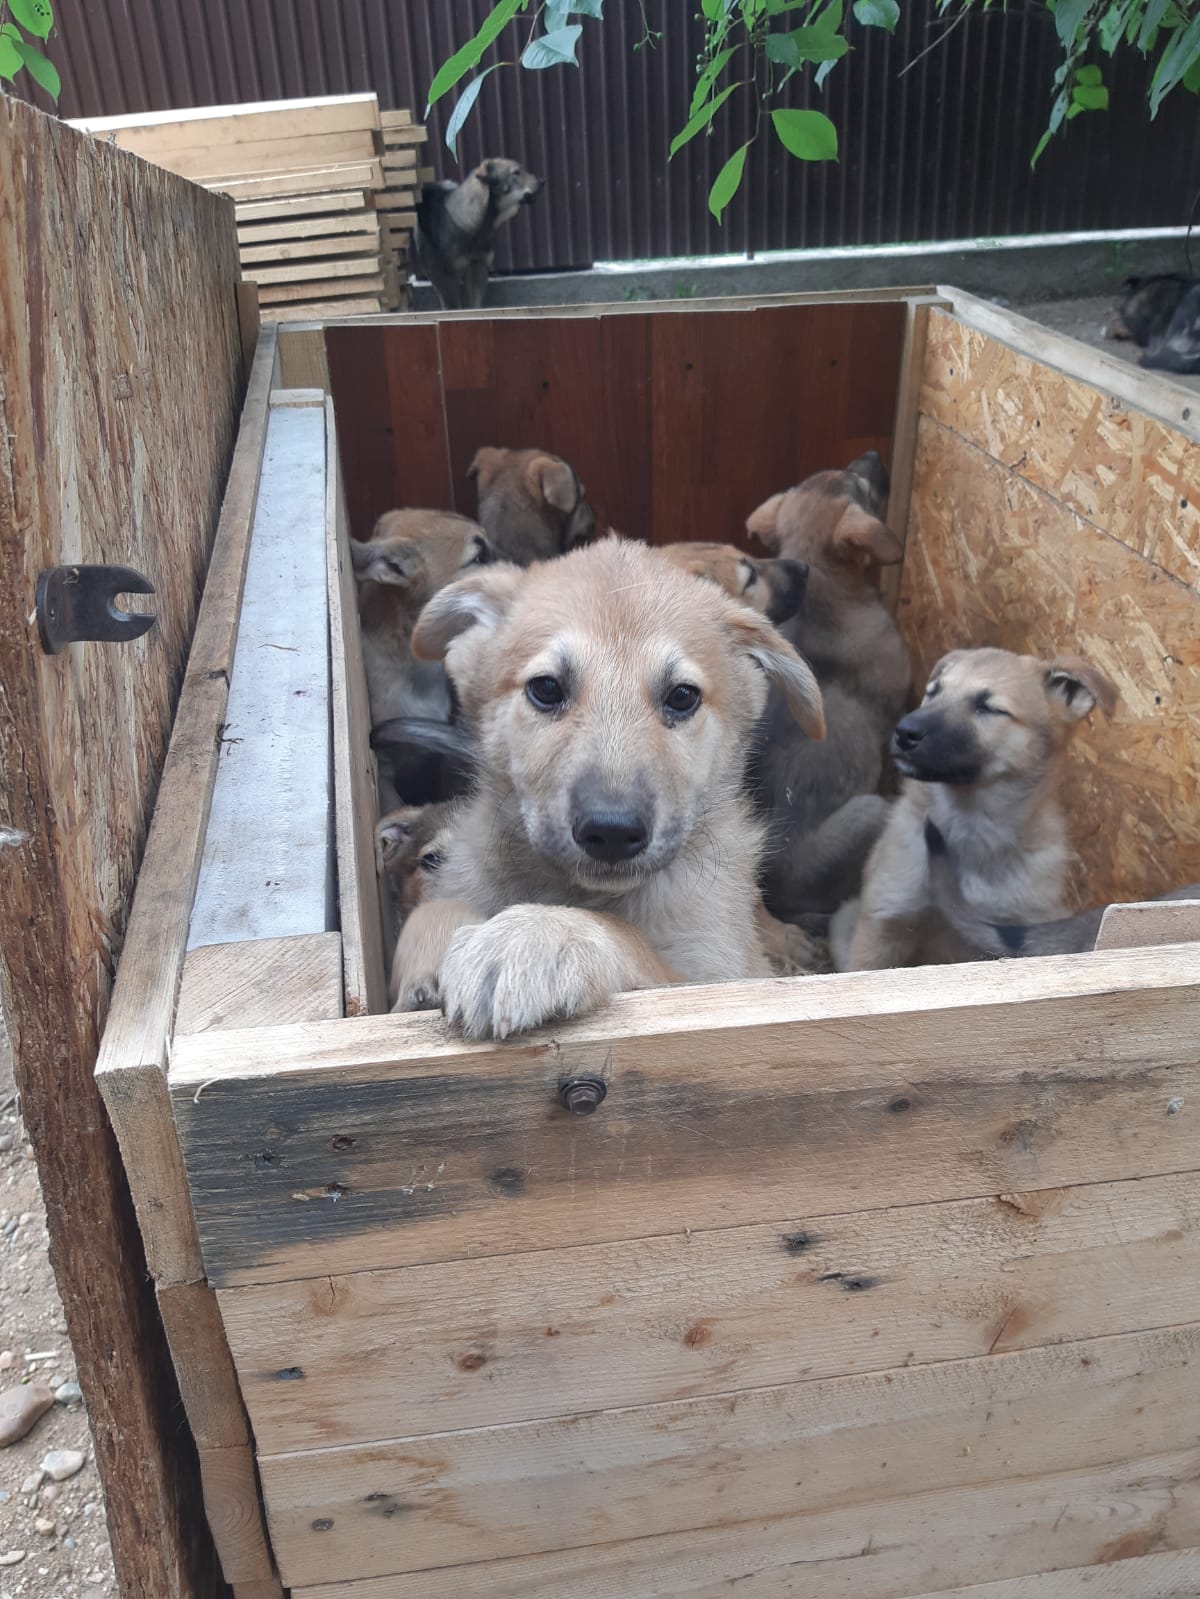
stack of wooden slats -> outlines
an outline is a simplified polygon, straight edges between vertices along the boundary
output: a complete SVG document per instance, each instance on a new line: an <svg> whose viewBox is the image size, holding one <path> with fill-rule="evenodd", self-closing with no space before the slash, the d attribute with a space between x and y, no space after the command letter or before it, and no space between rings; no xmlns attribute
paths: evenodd
<svg viewBox="0 0 1200 1599"><path fill-rule="evenodd" d="M407 302L407 256L414 219L417 149L425 137L408 112L389 112L386 134L374 93L166 112L80 121L76 126L235 199L243 278L257 282L263 318L278 322L392 309Z"/></svg>

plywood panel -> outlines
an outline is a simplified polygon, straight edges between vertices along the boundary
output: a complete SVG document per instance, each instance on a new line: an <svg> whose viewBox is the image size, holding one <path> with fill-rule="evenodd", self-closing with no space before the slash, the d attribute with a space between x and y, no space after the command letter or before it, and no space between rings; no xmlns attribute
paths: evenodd
<svg viewBox="0 0 1200 1599"><path fill-rule="evenodd" d="M497 1048L464 1044L432 1016L399 1017L175 1040L171 1084L209 1276L223 1286L326 1273L501 1253L839 1212L1194 1169L1195 1136L1187 1115L1167 1115L1167 1102L1200 1091L1193 1035L1200 1020L1200 946L955 967L932 984L918 971L670 990L620 998L597 1017ZM601 1111L582 1122L557 1106L558 1084L577 1071L601 1072L610 1088ZM277 1115L285 1089L290 1115Z"/></svg>
<svg viewBox="0 0 1200 1599"><path fill-rule="evenodd" d="M1114 678L1122 699L1115 720L1107 726L1099 714L1075 737L1064 795L1080 860L1071 884L1077 905L1143 898L1200 878L1200 597L1182 582L940 422L923 415L919 429L916 477L898 615L919 684L942 653L950 648L996 645L1023 652L1081 654Z"/></svg>
<svg viewBox="0 0 1200 1599"><path fill-rule="evenodd" d="M684 1398L697 1394L968 1357L1136 1328L1200 1320L1200 1178L1179 1176L827 1217L811 1225L789 1221L570 1249L222 1291L221 1308L260 1451L278 1453ZM358 1385L347 1374L370 1368L371 1382ZM380 1340L383 1327L403 1329L402 1337Z"/></svg>
<svg viewBox="0 0 1200 1599"><path fill-rule="evenodd" d="M296 1586L500 1559L857 1507L863 1548L879 1503L897 1497L1029 1479L1188 1450L1196 1443L1193 1364L1200 1351L1200 1328L1190 1327L826 1382L821 1381L521 1426L448 1433L338 1451L262 1458L260 1465L284 1582ZM1197 1490L1180 1475L1174 1481L1186 1501L1189 1538L1196 1538Z"/></svg>

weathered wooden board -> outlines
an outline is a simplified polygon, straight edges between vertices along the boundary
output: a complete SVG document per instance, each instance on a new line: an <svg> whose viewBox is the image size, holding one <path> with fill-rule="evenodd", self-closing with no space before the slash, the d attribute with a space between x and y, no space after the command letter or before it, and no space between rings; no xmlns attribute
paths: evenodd
<svg viewBox="0 0 1200 1599"><path fill-rule="evenodd" d="M0 94L0 684L0 999L9 1022L17 1086L46 1204L52 1258L103 1481L115 1568L126 1599L211 1595L217 1581L210 1542L197 1508L197 1477L116 1144L92 1079L97 1049L213 540L236 422L241 376L233 217L228 204ZM77 643L53 658L42 653L33 619L37 574L56 563L131 564L154 584L155 629L123 647ZM186 382L173 354L187 351Z"/></svg>
<svg viewBox="0 0 1200 1599"><path fill-rule="evenodd" d="M1079 654L1106 672L1121 690L1121 704L1111 725L1097 713L1073 741L1064 795L1080 862L1072 883L1077 904L1143 898L1200 878L1200 594L994 457L978 444L929 416L922 416L898 619L911 653L918 684L946 649L990 645L1045 655Z"/></svg>
<svg viewBox="0 0 1200 1599"><path fill-rule="evenodd" d="M287 197L318 196L325 198L327 193L342 192L349 190L370 191L380 188L383 182L382 162L377 158L367 161L342 162L335 165L263 176L221 180L220 191L236 199L240 213L245 202L282 199Z"/></svg>
<svg viewBox="0 0 1200 1599"><path fill-rule="evenodd" d="M320 391L307 405L271 405L227 703L220 734L220 753L187 947L326 933L335 926L329 626L325 542L325 409Z"/></svg>
<svg viewBox="0 0 1200 1599"><path fill-rule="evenodd" d="M271 244L253 246L241 245L240 250L241 263L248 276L258 279L256 268L262 263L310 263L333 257L355 254L379 245L378 227L372 236L359 231L344 237L336 237L283 241ZM377 256L373 261L378 271Z"/></svg>
<svg viewBox="0 0 1200 1599"><path fill-rule="evenodd" d="M371 161L377 157L376 136L369 130L244 141L228 145L203 141L188 148L179 148L156 154L151 159L191 180L210 187L223 187L228 180L239 181Z"/></svg>
<svg viewBox="0 0 1200 1599"><path fill-rule="evenodd" d="M340 932L331 931L305 936L202 946L190 951L185 962L176 1015L176 1029L182 1034L231 1027L253 1027L329 1019L342 1014L342 944Z"/></svg>
<svg viewBox="0 0 1200 1599"><path fill-rule="evenodd" d="M238 222L238 238L243 261L248 249L259 247L264 244L283 243L300 240L343 239L355 235L379 236L380 218L374 210L341 213L262 221L253 224Z"/></svg>
<svg viewBox="0 0 1200 1599"><path fill-rule="evenodd" d="M221 1291L222 1313L260 1451L276 1453L541 1418L994 1353L1098 1335L1200 1320L1200 1177L1185 1175L827 1217L811 1227L789 1222L644 1238L618 1243ZM370 1384L350 1384L346 1373L370 1368ZM403 1337L381 1341L380 1328L403 1328Z"/></svg>
<svg viewBox="0 0 1200 1599"><path fill-rule="evenodd" d="M370 195L365 188L281 197L257 201L237 201L236 216L239 231L244 225L277 219L332 216L338 213L356 212L367 205Z"/></svg>
<svg viewBox="0 0 1200 1599"><path fill-rule="evenodd" d="M549 1552L858 1507L863 1542L880 1501L1120 1464L1195 1449L1197 1412L1193 1366L1200 1353L1200 1327L1190 1326L990 1357L505 1427L433 1435L341 1450L260 1458L282 1580L295 1587ZM1193 1466L1172 1479L1187 1505L1188 1541L1195 1541L1200 1511Z"/></svg>
<svg viewBox="0 0 1200 1599"><path fill-rule="evenodd" d="M153 160L166 150L195 148L203 139L221 145L368 129L381 127L376 96L369 94L300 98L219 106L207 106L72 120L72 126Z"/></svg>
<svg viewBox="0 0 1200 1599"><path fill-rule="evenodd" d="M380 264L377 252L345 259L317 260L305 260L280 265L256 268L253 275L262 288L277 285L307 283L311 280L353 279L378 273ZM356 240L355 245L360 250L367 247ZM350 283L347 288L354 289Z"/></svg>
<svg viewBox="0 0 1200 1599"><path fill-rule="evenodd" d="M277 306L300 303L308 303L314 306L320 301L362 297L377 298L384 288L384 279L380 269L382 263L376 259L374 275L274 284L261 284L260 299L265 319ZM325 315L328 308L322 307L319 312L310 312L310 319L313 314Z"/></svg>
<svg viewBox="0 0 1200 1599"><path fill-rule="evenodd" d="M1140 947L1195 940L1200 940L1200 899L1113 905L1106 908L1095 943L1097 949Z"/></svg>
<svg viewBox="0 0 1200 1599"><path fill-rule="evenodd" d="M1189 1113L1200 1079L1193 1038L1200 1015L1200 946L946 968L936 982L916 970L653 992L621 997L597 1017L496 1048L463 1044L437 1019L423 1015L176 1040L171 1071L174 1102L210 1279L222 1286L305 1276L352 1271L760 1222L767 1216L797 1218L1195 1169L1195 1136ZM567 1076L598 1071L610 1084L602 1110L584 1122L557 1107L557 1087Z"/></svg>
<svg viewBox="0 0 1200 1599"><path fill-rule="evenodd" d="M335 318L375 314L381 309L381 302L377 295L343 299L322 300L317 303L279 304L263 307L264 320L279 323L297 322L312 323L314 319Z"/></svg>

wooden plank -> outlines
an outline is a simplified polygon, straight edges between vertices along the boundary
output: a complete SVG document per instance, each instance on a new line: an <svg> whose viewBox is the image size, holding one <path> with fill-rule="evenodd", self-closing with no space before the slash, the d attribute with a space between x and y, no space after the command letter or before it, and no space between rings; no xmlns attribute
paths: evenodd
<svg viewBox="0 0 1200 1599"><path fill-rule="evenodd" d="M604 1543L573 1551L293 1590L294 1599L593 1599L624 1599L653 1592L655 1599L722 1599L739 1590L755 1599L907 1599L923 1587L923 1599L935 1599L927 1584L966 1581L969 1587L937 1588L938 1599L1195 1599L1200 1572L1200 1551L1183 1546L1196 1536L1195 1500L1172 1485L1187 1468L1185 1456L887 1500L863 1510L858 1507L628 1542ZM1167 1543L1165 1552L1128 1557L1121 1550ZM1106 1561L1025 1575L1058 1562L1093 1562Z"/></svg>
<svg viewBox="0 0 1200 1599"><path fill-rule="evenodd" d="M258 1480L253 1449L248 1443L227 1448L198 1450L205 1513L218 1552L225 1581L230 1583L271 1580L275 1573L262 1516Z"/></svg>
<svg viewBox="0 0 1200 1599"><path fill-rule="evenodd" d="M1192 1364L1200 1354L1200 1327L1190 1326L932 1366L769 1388L524 1425L445 1433L341 1450L263 1457L260 1464L283 1581L295 1587L562 1551L614 1540L635 1540L857 1507L862 1540L883 1503L894 1498L1050 1476L1194 1450L1197 1414ZM1185 1515L1189 1542L1200 1532L1194 1464L1167 1479L1190 1503Z"/></svg>
<svg viewBox="0 0 1200 1599"><path fill-rule="evenodd" d="M385 190L381 188L375 195L375 206L380 212L405 215L415 214L414 207L416 197L412 187L393 187Z"/></svg>
<svg viewBox="0 0 1200 1599"><path fill-rule="evenodd" d="M924 374L928 324L930 312L928 303L913 300L907 306L893 436L890 454L890 487L887 512L887 522L903 549L906 539L917 442L918 405ZM902 567L898 564L881 571L880 586L890 608L894 613L899 597Z"/></svg>
<svg viewBox="0 0 1200 1599"><path fill-rule="evenodd" d="M232 1026L247 1027L329 1019L342 1013L341 933L334 931L294 937L204 946L190 950L186 958L176 1015L176 1027L182 1032L191 1033Z"/></svg>
<svg viewBox="0 0 1200 1599"><path fill-rule="evenodd" d="M251 138L259 136L254 130L270 124L281 137L300 130L341 131L347 128L380 126L376 96L372 93L349 95L308 97L156 111L71 120L70 126L98 137L124 133L142 133L167 143L180 131L190 139L190 130L198 126L213 137L233 142L249 129Z"/></svg>
<svg viewBox="0 0 1200 1599"><path fill-rule="evenodd" d="M1188 1175L826 1217L811 1226L792 1217L774 1223L323 1279L319 1298L313 1280L222 1290L219 1300L260 1450L265 1453L310 1450L418 1433L504 1424L739 1389L929 1363L1200 1319L1200 1178ZM404 1327L404 1337L380 1346L379 1327ZM373 1381L352 1386L345 1373L369 1366Z"/></svg>
<svg viewBox="0 0 1200 1599"><path fill-rule="evenodd" d="M238 230L239 246L243 249L257 245L299 239L342 238L356 234L366 234L376 238L379 232L379 217L373 210L304 216L291 220L282 217L253 224L243 223L239 217Z"/></svg>
<svg viewBox="0 0 1200 1599"><path fill-rule="evenodd" d="M383 186L382 164L377 158L369 161L350 162L266 176L222 180L219 186L221 192L228 194L241 206L250 201L319 195L349 190L370 191Z"/></svg>
<svg viewBox="0 0 1200 1599"><path fill-rule="evenodd" d="M261 289L282 284L306 283L313 280L329 281L375 275L380 269L378 250L346 260L335 259L298 262L279 266L256 267L253 274ZM355 245L359 250L365 247L356 240Z"/></svg>
<svg viewBox="0 0 1200 1599"><path fill-rule="evenodd" d="M329 391L329 379L323 330L318 326L294 327L279 331L278 342L282 381L290 387L313 387Z"/></svg>
<svg viewBox="0 0 1200 1599"><path fill-rule="evenodd" d="M271 407L242 598L237 640L220 740L221 750L188 935L188 948L324 933L335 926L330 734L330 669L325 544L325 418L322 392L311 391L308 405Z"/></svg>
<svg viewBox="0 0 1200 1599"><path fill-rule="evenodd" d="M426 143L428 139L427 129L423 126L416 125L399 127L383 126L383 138L385 149L416 147Z"/></svg>
<svg viewBox="0 0 1200 1599"><path fill-rule="evenodd" d="M246 1582L235 1582L232 1586L234 1599L288 1599L277 1576L258 1581Z"/></svg>
<svg viewBox="0 0 1200 1599"><path fill-rule="evenodd" d="M370 721L360 639L355 580L348 547L348 533L333 400L326 400L327 471L326 534L333 702L335 830L342 935L345 1014L352 1017L387 1010L387 995L379 895L374 849L374 822L377 815L375 761L369 745Z"/></svg>
<svg viewBox="0 0 1200 1599"><path fill-rule="evenodd" d="M203 1282L175 1285L157 1290L157 1297L191 1431L199 1449L224 1449L252 1443L250 1430L215 1293Z"/></svg>
<svg viewBox="0 0 1200 1599"><path fill-rule="evenodd" d="M364 296L345 299L322 300L314 303L282 304L264 308L264 316L269 320L280 323L296 322L311 323L318 317L322 319L365 316L378 312L381 308L381 302L378 296Z"/></svg>
<svg viewBox="0 0 1200 1599"><path fill-rule="evenodd" d="M1200 900L1179 900L1164 902L1128 903L1106 907L1094 948L1107 950L1120 948L1158 946L1200 939Z"/></svg>
<svg viewBox="0 0 1200 1599"><path fill-rule="evenodd" d="M0 595L0 1005L9 1025L16 1086L45 1201L52 1263L92 1434L117 1580L127 1599L214 1595L218 1579L209 1534L195 1512L198 1476L179 1417L178 1394L115 1141L92 1077L113 975L193 628L234 434L242 382L233 220L227 204L117 150L104 148L13 97L0 98L0 542L5 578ZM77 643L53 658L43 653L32 618L37 575L53 565L78 562L134 565L154 584L155 629L124 647ZM188 351L187 382L160 351Z"/></svg>
<svg viewBox="0 0 1200 1599"><path fill-rule="evenodd" d="M499 1046L464 1044L431 1015L175 1039L171 1083L211 1280L222 1286L306 1276L354 1271L761 1222L764 1216L797 1218L1193 1170L1196 1144L1188 1115L1167 1115L1168 1102L1200 1093L1194 1035L1200 1015L1200 947L1193 945L1000 963L623 995L594 1017ZM602 1111L583 1124L557 1107L559 1083L578 1072L601 1073L610 1086ZM275 1106L285 1090L291 1114L281 1128Z"/></svg>
<svg viewBox="0 0 1200 1599"><path fill-rule="evenodd" d="M167 1051L218 759L220 726L224 719L250 534L257 498L275 350L273 329L261 330L179 703L123 945L115 989L95 1072L128 1172L151 1275L161 1284L195 1281L203 1275L193 1217L165 1083Z"/></svg>
<svg viewBox="0 0 1200 1599"><path fill-rule="evenodd" d="M260 300L264 318L274 306L282 304L313 302L325 299L356 298L378 296L384 288L383 276L379 269L381 264L377 259L375 275L281 284L261 285Z"/></svg>
<svg viewBox="0 0 1200 1599"><path fill-rule="evenodd" d="M417 162L416 151L411 149L389 149L385 150L382 160L385 174L412 173L415 182ZM392 178L390 181L394 184L396 179Z"/></svg>
<svg viewBox="0 0 1200 1599"><path fill-rule="evenodd" d="M1146 898L1200 878L1200 595L997 460L976 444L928 416L921 416L911 516L897 619L911 652L917 685L946 649L990 645L1042 655L1079 654L1107 673L1121 691L1121 703L1111 725L1098 716L1071 743L1062 790L1078 856L1070 884L1075 906Z"/></svg>
<svg viewBox="0 0 1200 1599"><path fill-rule="evenodd" d="M312 137L271 138L227 145L219 143L211 144L203 138L192 148L174 150L149 158L186 178L212 187L230 180L242 180L372 161L377 158L375 138L370 131L352 131Z"/></svg>
<svg viewBox="0 0 1200 1599"><path fill-rule="evenodd" d="M380 116L381 127L386 130L408 127L412 124L412 111L404 109L393 109L385 110L381 109Z"/></svg>
<svg viewBox="0 0 1200 1599"><path fill-rule="evenodd" d="M314 216L333 216L337 214L355 212L366 205L370 194L364 189L298 195L258 201L237 201L236 216L239 229L245 224L267 220Z"/></svg>
<svg viewBox="0 0 1200 1599"><path fill-rule="evenodd" d="M274 242L261 245L240 245L239 254L243 270L257 281L262 281L262 273L256 270L260 264L327 261L330 257L358 254L373 247L378 252L380 237L380 231L377 223L373 232L362 231L343 237L332 236ZM370 265L378 270L378 253L370 258Z"/></svg>

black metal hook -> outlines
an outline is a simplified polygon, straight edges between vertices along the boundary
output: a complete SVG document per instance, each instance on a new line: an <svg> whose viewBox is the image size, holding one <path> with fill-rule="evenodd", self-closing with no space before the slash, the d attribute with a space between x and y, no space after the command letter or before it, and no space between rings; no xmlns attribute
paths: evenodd
<svg viewBox="0 0 1200 1599"><path fill-rule="evenodd" d="M127 642L145 634L157 621L154 613L128 613L117 608L115 601L119 594L154 594L154 586L133 568L101 565L54 566L39 574L36 593L36 613L42 647L47 654L58 654L70 643L84 641Z"/></svg>

